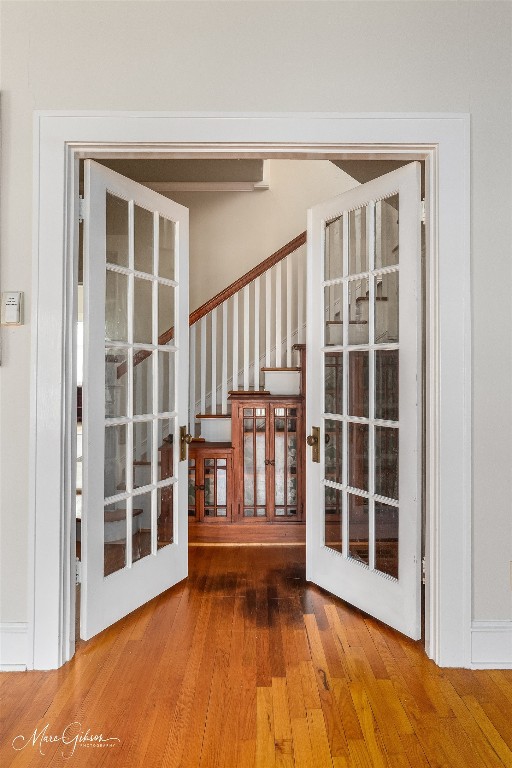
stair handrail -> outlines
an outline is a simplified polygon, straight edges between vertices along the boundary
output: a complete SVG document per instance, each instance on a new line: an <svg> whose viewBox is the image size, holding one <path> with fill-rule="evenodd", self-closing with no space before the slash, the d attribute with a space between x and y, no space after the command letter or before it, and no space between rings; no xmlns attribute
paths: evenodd
<svg viewBox="0 0 512 768"><path fill-rule="evenodd" d="M243 275L191 313L189 319L189 326L193 325L201 319L263 274L300 247L306 243L306 239L307 233L304 231L256 266Z"/></svg>

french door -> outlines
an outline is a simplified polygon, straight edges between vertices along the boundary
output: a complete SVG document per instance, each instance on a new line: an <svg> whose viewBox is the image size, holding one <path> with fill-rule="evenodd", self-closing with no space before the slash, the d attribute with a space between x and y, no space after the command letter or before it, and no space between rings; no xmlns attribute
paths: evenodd
<svg viewBox="0 0 512 768"><path fill-rule="evenodd" d="M310 209L308 213L308 325L307 418L309 427L307 473L307 578L414 639L420 638L421 468L421 421L420 164L415 162Z"/></svg>
<svg viewBox="0 0 512 768"><path fill-rule="evenodd" d="M83 435L84 455L82 547L81 637L86 640L187 576L187 466L182 425L187 424L188 318L188 209L92 161L85 162L84 265L84 370Z"/></svg>

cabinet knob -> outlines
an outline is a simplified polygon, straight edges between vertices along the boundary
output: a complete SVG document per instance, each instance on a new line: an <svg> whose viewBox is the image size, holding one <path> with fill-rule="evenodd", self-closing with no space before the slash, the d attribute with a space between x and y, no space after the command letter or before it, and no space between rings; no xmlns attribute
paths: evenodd
<svg viewBox="0 0 512 768"><path fill-rule="evenodd" d="M318 437L315 435L309 435L307 438L307 444L312 447L318 444Z"/></svg>

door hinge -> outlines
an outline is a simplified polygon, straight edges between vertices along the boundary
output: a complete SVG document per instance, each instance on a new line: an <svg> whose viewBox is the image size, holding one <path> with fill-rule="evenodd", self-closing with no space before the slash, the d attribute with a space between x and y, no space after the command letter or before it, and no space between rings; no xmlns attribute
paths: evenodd
<svg viewBox="0 0 512 768"><path fill-rule="evenodd" d="M426 585L426 560L425 556L423 556L421 562L421 581L422 585Z"/></svg>
<svg viewBox="0 0 512 768"><path fill-rule="evenodd" d="M81 565L81 561L77 558L75 558L75 584L77 585L81 583L82 570Z"/></svg>
<svg viewBox="0 0 512 768"><path fill-rule="evenodd" d="M426 201L422 199L421 203L420 212L420 217L421 223L425 224L426 220Z"/></svg>
<svg viewBox="0 0 512 768"><path fill-rule="evenodd" d="M85 218L85 201L82 195L79 196L78 214L79 218L79 222L83 222Z"/></svg>

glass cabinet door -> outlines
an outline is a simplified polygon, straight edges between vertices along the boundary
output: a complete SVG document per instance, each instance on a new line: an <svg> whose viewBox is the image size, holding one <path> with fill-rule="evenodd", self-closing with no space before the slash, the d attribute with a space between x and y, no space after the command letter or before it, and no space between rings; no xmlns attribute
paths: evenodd
<svg viewBox="0 0 512 768"><path fill-rule="evenodd" d="M267 517L266 471L268 466L267 445L267 427L268 415L267 408L247 408L243 407L243 518L262 518Z"/></svg>
<svg viewBox="0 0 512 768"><path fill-rule="evenodd" d="M227 487L227 460L224 456L223 458L206 458L203 460L204 474L203 478L204 484L204 517L211 518L218 518L226 520L228 508Z"/></svg>
<svg viewBox="0 0 512 768"><path fill-rule="evenodd" d="M292 519L298 520L298 407L281 407L273 406L273 449L274 457L271 461L274 471L274 515L277 520Z"/></svg>

